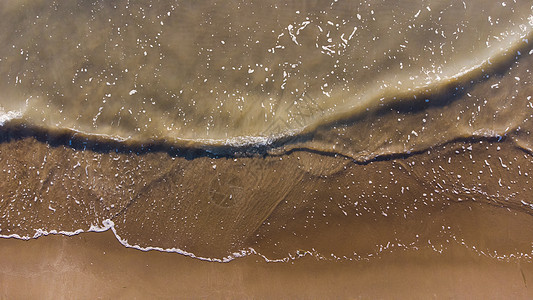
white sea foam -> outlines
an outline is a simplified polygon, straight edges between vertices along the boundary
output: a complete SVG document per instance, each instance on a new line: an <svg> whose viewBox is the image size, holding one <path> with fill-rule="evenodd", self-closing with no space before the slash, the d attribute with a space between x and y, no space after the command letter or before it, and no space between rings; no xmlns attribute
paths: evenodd
<svg viewBox="0 0 533 300"><path fill-rule="evenodd" d="M99 233L111 230L119 242L125 247L140 250L145 252L154 250L156 251L181 254L189 257L205 261L213 262L226 263L238 258L250 255L257 255L263 258L267 262L284 262L288 260L288 258L282 259L270 259L259 253L254 248L243 249L221 258L214 258L198 256L196 254L177 248L166 248L154 246L142 246L135 244L131 244L125 239L119 236L115 228L115 223L111 220L107 219L103 221L101 225L96 225L92 224L88 229L78 229L74 231L57 230L35 229L35 233L32 235L24 235L14 234L4 235L0 234L0 238L4 238L8 239L12 238L16 239L27 240L36 239L43 236L54 235L74 236L86 232L95 232Z"/></svg>
<svg viewBox="0 0 533 300"><path fill-rule="evenodd" d="M23 113L22 111L17 111L15 110L6 112L1 106L0 108L0 126L3 126L5 123L10 121L14 119L18 119L22 117Z"/></svg>

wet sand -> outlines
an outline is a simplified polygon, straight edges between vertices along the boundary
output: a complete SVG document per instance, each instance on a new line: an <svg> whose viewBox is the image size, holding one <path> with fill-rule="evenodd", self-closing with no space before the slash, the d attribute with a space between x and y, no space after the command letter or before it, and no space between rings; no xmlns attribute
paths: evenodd
<svg viewBox="0 0 533 300"><path fill-rule="evenodd" d="M530 154L509 139L500 142L485 139L457 141L404 157L384 157L364 164L350 159L305 151L295 151L282 156L246 157L173 156L166 152L153 152L134 154L110 151L77 150L68 146L39 142L32 138L8 140L1 144L0 172L5 179L0 186L3 195L1 233L3 237L33 238L54 231L70 232L102 230L111 226L125 245L183 253L191 253L200 258L229 260L242 254L259 252L271 259L283 259L308 250L319 256L345 256L349 259L360 259L375 255L389 243L406 245L411 248L452 239L469 247L479 247L475 231L465 223L471 218L468 214L474 204L487 204L504 209L500 214L486 216L487 225L498 224L495 218L510 213L531 215L533 196L529 175L533 173L533 161ZM523 226L510 233L524 239L523 244L506 246L498 237L487 235L487 246L480 250L496 257L507 258L513 255L530 259L532 251L530 232L532 227ZM510 216L501 220L502 225L520 220ZM451 210L458 211L445 217L438 218Z"/></svg>
<svg viewBox="0 0 533 300"><path fill-rule="evenodd" d="M495 299L502 298L525 299L532 297L533 264L499 261L478 255L461 247L452 246L442 255L427 249L416 251L403 251L387 254L378 259L360 262L326 262L308 258L289 263L267 263L261 258L252 256L225 264L204 262L174 254L153 251L145 252L125 248L117 242L111 232L103 233L91 233L73 237L51 236L30 241L0 239L0 299L26 299L30 298L51 299L102 299L131 298L189 299L193 298L224 299L246 298L273 299L345 298L352 299L390 299L394 298L423 299L433 298L438 299Z"/></svg>
<svg viewBox="0 0 533 300"><path fill-rule="evenodd" d="M37 228L75 230L110 218L123 244L160 247L172 251L177 248L205 258L231 257L234 251L245 249L249 255L225 263L207 262L174 253L144 251L123 247L110 230L103 233L84 233L70 237L50 235L30 240L0 239L2 298L70 297L255 298L531 298L533 222L531 205L533 201L529 176L533 170L531 155L508 139L502 141L480 140L457 141L404 157L384 158L362 164L334 156L298 151L280 157L250 158L173 157L166 153L133 154L76 150L63 145L52 145L24 137L1 143L2 172L13 172L0 186L3 192L2 211L2 234L26 232L31 238ZM138 171L145 181L142 191L127 191L120 162L137 158ZM239 189L238 182L251 174L262 179L254 191ZM219 176L211 190L204 188L207 169L214 172L230 172L231 176ZM109 190L99 190L97 185L86 191L92 177ZM175 198L181 194L177 188L191 191L182 198ZM197 171L197 178L187 173L187 166ZM53 183L31 193L46 180ZM87 163L76 168L64 164ZM44 173L53 179L38 179ZM163 156L174 163L164 164ZM121 184L123 189L108 189ZM192 190L200 194L191 198ZM273 198L275 191L284 193ZM267 263L265 259L282 261ZM161 176L163 165L168 169ZM91 176L84 176L86 167ZM42 165L45 154L47 163Z"/></svg>

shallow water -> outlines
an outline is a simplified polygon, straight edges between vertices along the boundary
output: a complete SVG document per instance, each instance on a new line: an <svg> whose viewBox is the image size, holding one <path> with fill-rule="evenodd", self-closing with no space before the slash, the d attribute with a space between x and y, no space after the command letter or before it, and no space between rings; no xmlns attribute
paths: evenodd
<svg viewBox="0 0 533 300"><path fill-rule="evenodd" d="M335 121L355 118L370 109L385 109L402 101L402 105L419 106L424 100L444 93L446 98L453 96L455 88L465 89L465 85L486 83L487 76L519 59L518 51L529 52L528 40L533 32L532 6L527 0L486 6L483 1L432 1L410 0L399 3L395 1L334 1L330 3L322 1L284 4L273 1L253 1L241 3L187 1L183 2L152 1L148 2L62 1L51 4L46 1L7 1L2 4L2 26L12 30L1 35L0 63L3 112L11 112L10 123L21 123L52 131L80 132L93 139L109 138L137 143L160 141L178 145L231 145L269 143L283 137L312 132L322 125L331 127ZM430 120L436 127L447 120ZM500 128L487 128L501 134L506 132ZM468 133L459 130L448 138ZM493 125L482 121L481 128ZM410 130L413 124L399 126Z"/></svg>
<svg viewBox="0 0 533 300"><path fill-rule="evenodd" d="M0 25L11 30L0 33L0 172L4 180L0 183L0 236L27 239L58 233L70 235L88 231L112 230L122 244L139 249L169 251L215 261L228 261L244 255L259 255L267 260L284 261L308 255L321 259L366 260L397 249L446 251L451 242L493 259L532 259L530 220L533 201L529 178L532 168L533 90L531 68L533 61L533 7L529 1L497 2L488 6L485 1L322 1L285 4L275 1L224 2L112 1L7 1L0 2ZM508 228L510 223L523 228L510 233L486 228Z"/></svg>

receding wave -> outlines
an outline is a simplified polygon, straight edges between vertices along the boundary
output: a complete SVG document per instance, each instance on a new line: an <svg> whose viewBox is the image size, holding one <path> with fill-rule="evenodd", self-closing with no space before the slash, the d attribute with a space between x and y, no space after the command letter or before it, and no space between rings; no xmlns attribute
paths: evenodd
<svg viewBox="0 0 533 300"><path fill-rule="evenodd" d="M435 97L468 102L458 91L466 93L478 87L501 85L489 76L514 68L523 55L529 55L533 24L532 6L525 1L477 10L481 2L428 3L414 0L393 4L383 0L367 6L357 2L289 4L280 5L275 1L254 1L244 4L153 1L150 5L139 2L113 4L100 1L60 3L6 1L2 5L2 24L14 28L13 33L1 35L0 66L0 120L4 127L31 127L54 134L66 134L100 141L111 140L130 145L161 143L171 146L208 148L276 145L285 140L307 141L310 134L314 137L314 147L325 151L333 146L317 136L326 129L330 132L339 125L359 118L381 118L376 111L393 110L398 106L430 108ZM499 128L480 123L476 132L457 132L436 143L468 135L503 135L517 126ZM238 18L237 15L254 15L260 11L273 17L268 19ZM397 125L410 133L416 129L408 121ZM416 150L404 143L394 143L401 152ZM375 148L373 154L380 155L390 150ZM360 141L353 140L344 147L350 148Z"/></svg>

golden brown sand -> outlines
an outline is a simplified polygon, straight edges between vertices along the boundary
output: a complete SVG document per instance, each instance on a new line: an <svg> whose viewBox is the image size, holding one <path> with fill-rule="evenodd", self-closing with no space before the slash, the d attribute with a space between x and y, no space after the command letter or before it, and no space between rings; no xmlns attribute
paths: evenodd
<svg viewBox="0 0 533 300"><path fill-rule="evenodd" d="M179 248L203 257L222 258L237 250L252 248L258 253L226 263L205 262L175 253L143 252L120 245L112 233L84 233L74 237L49 236L27 241L0 239L0 283L3 298L45 297L88 298L140 297L185 298L196 297L219 298L458 298L528 298L533 269L531 262L533 240L532 195L529 177L533 167L531 155L512 143L482 140L456 141L425 152L399 158L381 159L364 164L314 153L296 151L280 157L250 158L171 158L168 153L129 154L82 151L63 146L53 146L27 138L1 144L1 171L10 174L0 185L2 192L2 234L27 232L32 237L36 228L75 230L107 218L113 219L118 235L132 245ZM125 185L128 169L139 175L141 191ZM239 189L240 180L259 182L253 190ZM33 193L40 186L51 176L54 182ZM285 259L287 262L267 263L264 258ZM221 173L213 183L208 171ZM109 189L120 184L123 189Z"/></svg>
<svg viewBox="0 0 533 300"><path fill-rule="evenodd" d="M0 299L104 299L131 298L142 299L189 299L193 298L212 299L310 299L329 299L333 298L356 299L466 299L527 299L533 296L531 289L533 274L533 266L527 263L499 261L478 255L462 247L452 246L442 255L427 249L415 251L398 251L369 261L359 262L325 262L307 258L290 263L265 263L261 258L249 257L226 264L204 262L178 255L154 251L146 252L125 248L118 243L110 232L99 234L91 233L73 237L53 236L30 241L10 240L0 240Z"/></svg>

